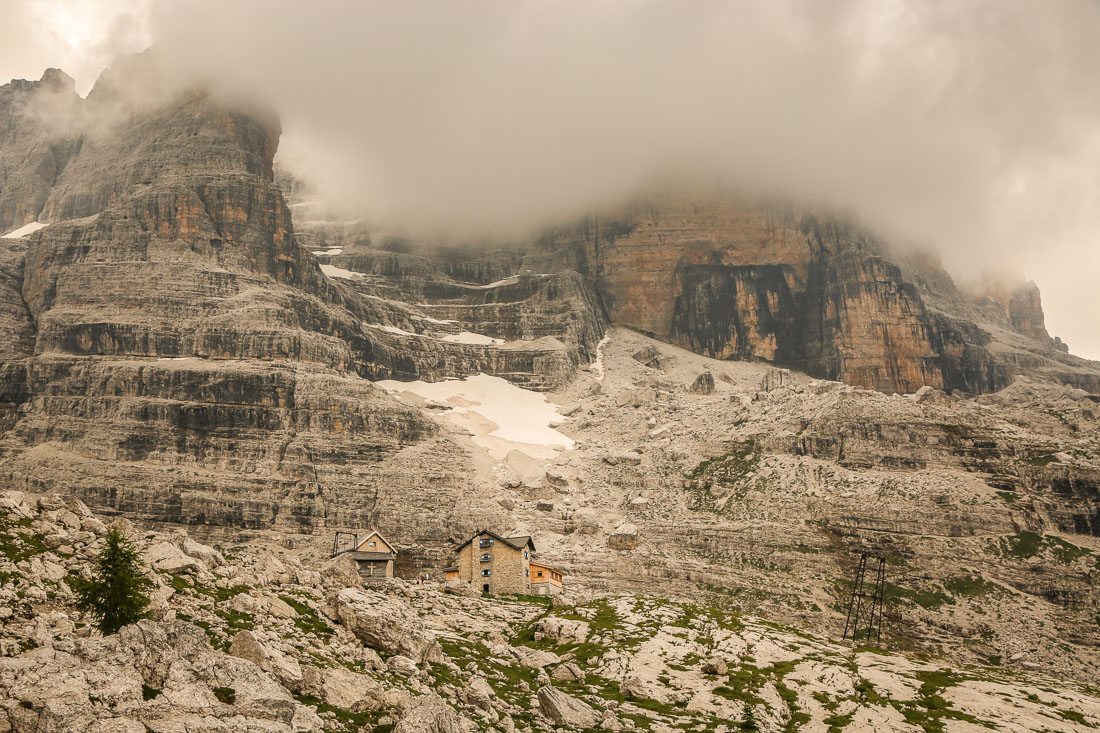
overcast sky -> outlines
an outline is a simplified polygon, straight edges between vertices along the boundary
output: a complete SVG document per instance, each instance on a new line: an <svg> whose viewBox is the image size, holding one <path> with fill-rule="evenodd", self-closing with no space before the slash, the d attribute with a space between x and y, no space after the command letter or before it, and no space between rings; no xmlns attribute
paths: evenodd
<svg viewBox="0 0 1100 733"><path fill-rule="evenodd" d="M83 94L114 55L155 45L184 79L196 74L269 98L285 121L284 155L298 159L326 197L390 226L504 236L623 199L661 176L705 175L757 190L851 210L891 241L936 250L960 282L992 271L1031 278L1041 287L1049 330L1079 354L1100 359L1100 22L1100 0L966 0L922 3L891 0L538 0L281 1L277 0L0 0L0 78L38 78L45 67L59 66L75 77Z"/></svg>

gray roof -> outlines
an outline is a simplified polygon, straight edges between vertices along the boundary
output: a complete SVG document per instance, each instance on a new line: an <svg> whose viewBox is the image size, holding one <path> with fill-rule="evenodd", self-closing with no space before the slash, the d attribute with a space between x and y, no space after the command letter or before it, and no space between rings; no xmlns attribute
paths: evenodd
<svg viewBox="0 0 1100 733"><path fill-rule="evenodd" d="M455 551L459 551L468 544L483 534L487 534L511 546L516 549L523 549L525 546L530 545L531 550L536 550L531 536L521 536L506 538L490 530L479 530L469 539L458 546Z"/></svg>

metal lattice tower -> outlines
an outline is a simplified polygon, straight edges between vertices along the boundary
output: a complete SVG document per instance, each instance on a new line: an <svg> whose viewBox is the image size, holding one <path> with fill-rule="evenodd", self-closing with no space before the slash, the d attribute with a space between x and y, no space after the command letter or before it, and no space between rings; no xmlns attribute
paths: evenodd
<svg viewBox="0 0 1100 733"><path fill-rule="evenodd" d="M854 640L861 637L868 641L873 639L877 643L882 644L882 628L885 594L885 556L872 557L864 551L860 556L856 570L849 603L843 638L850 638ZM870 563L873 580L868 580L867 574Z"/></svg>

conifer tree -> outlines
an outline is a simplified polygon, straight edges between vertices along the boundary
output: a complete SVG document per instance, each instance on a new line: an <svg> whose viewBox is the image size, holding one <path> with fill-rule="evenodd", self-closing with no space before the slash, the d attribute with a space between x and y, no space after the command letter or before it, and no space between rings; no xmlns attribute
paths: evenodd
<svg viewBox="0 0 1100 733"><path fill-rule="evenodd" d="M97 627L105 635L116 633L121 627L145 617L150 600L146 592L152 583L142 575L140 552L135 544L117 529L110 529L105 538L105 546L96 557L93 580L81 580L74 584L78 608L95 618Z"/></svg>

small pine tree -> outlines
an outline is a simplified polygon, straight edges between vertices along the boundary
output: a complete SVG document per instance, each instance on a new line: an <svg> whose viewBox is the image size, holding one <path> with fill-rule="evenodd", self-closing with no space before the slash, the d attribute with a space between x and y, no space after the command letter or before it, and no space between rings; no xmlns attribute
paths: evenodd
<svg viewBox="0 0 1100 733"><path fill-rule="evenodd" d="M77 607L96 619L96 625L104 635L116 633L123 626L145 617L150 600L146 592L152 583L142 575L139 548L117 529L110 529L105 538L106 544L95 559L94 579L90 580L81 580L74 584L74 591L77 597Z"/></svg>
<svg viewBox="0 0 1100 733"><path fill-rule="evenodd" d="M760 731L754 714L752 705L746 702L745 709L745 713L742 721L740 725L740 730L745 731Z"/></svg>

